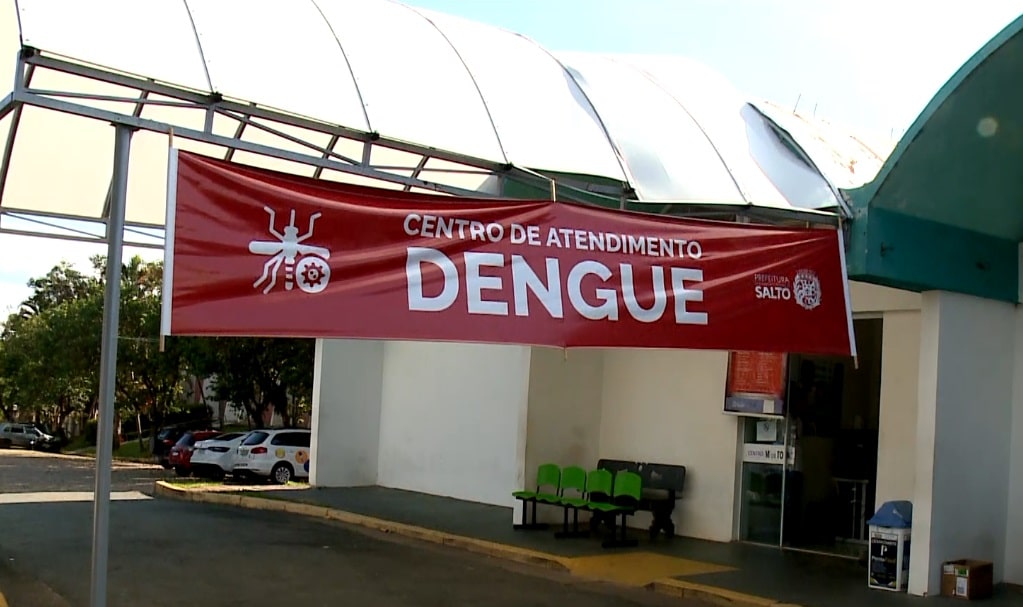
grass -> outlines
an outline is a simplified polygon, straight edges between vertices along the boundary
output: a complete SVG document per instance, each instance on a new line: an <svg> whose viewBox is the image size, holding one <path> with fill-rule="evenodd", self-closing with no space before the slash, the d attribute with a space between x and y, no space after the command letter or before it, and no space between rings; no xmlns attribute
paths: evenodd
<svg viewBox="0 0 1023 607"><path fill-rule="evenodd" d="M231 486L235 483L208 479L194 478L178 478L163 479L169 484L182 488L197 488L219 486ZM251 489L251 484L237 485L240 493L264 493L259 489ZM288 482L288 487L308 486L308 483L293 481ZM267 484L268 487L273 487L274 485Z"/></svg>
<svg viewBox="0 0 1023 607"><path fill-rule="evenodd" d="M222 432L226 433L231 432L247 432L252 429L248 426L243 424L228 424L223 427Z"/></svg>
<svg viewBox="0 0 1023 607"><path fill-rule="evenodd" d="M195 478L175 478L173 479L164 479L167 483L180 488L197 488L219 486L223 484L221 481Z"/></svg>
<svg viewBox="0 0 1023 607"><path fill-rule="evenodd" d="M140 446L137 441L130 441L121 444L119 448L114 451L113 456L116 459L148 463L152 461L152 457L146 445ZM96 446L78 446L73 442L64 449L68 453L93 457L95 456Z"/></svg>

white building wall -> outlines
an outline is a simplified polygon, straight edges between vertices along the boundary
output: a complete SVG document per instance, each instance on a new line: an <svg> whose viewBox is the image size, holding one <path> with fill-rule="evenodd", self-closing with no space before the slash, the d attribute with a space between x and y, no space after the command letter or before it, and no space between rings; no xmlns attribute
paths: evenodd
<svg viewBox="0 0 1023 607"><path fill-rule="evenodd" d="M856 282L850 282L850 296L853 312L857 314L865 314L904 311L920 310L921 304L921 295L917 293L895 289L868 283Z"/></svg>
<svg viewBox="0 0 1023 607"><path fill-rule="evenodd" d="M510 491L534 483L536 466L545 461L591 466L601 457L683 464L688 467L687 489L674 514L678 534L721 541L732 540L736 461L737 418L722 413L728 355L723 352L650 350L574 350L567 353L557 349L457 344L323 340L317 347L317 387L314 400L314 448L313 483L325 486L376 484L513 507ZM878 501L912 497L915 473L916 411L920 295L853 282L852 299L856 313L881 314L885 318L878 487ZM644 527L647 519L640 515L634 525Z"/></svg>
<svg viewBox="0 0 1023 607"><path fill-rule="evenodd" d="M530 354L529 347L448 343L388 342L385 347L379 451L378 483L382 486L417 491L496 505L513 506L512 492L523 483L524 443Z"/></svg>
<svg viewBox="0 0 1023 607"><path fill-rule="evenodd" d="M525 467L525 487L535 487L537 467L544 463L555 463L561 466L577 465L589 470L595 467L599 454L603 392L602 376L604 357L604 350L575 350L567 352L557 349L536 347L532 349L530 364ZM560 509L540 507L537 512L538 519L553 522L561 521Z"/></svg>
<svg viewBox="0 0 1023 607"><path fill-rule="evenodd" d="M877 474L875 508L887 500L912 500L914 495L916 464L916 446L920 345L920 311L896 311L883 314L883 324Z"/></svg>
<svg viewBox="0 0 1023 607"><path fill-rule="evenodd" d="M1023 513L1023 309L1016 308L1015 349L1013 372L1015 378L1012 395L1011 447L1009 461L1009 478L1006 535L1005 569L1004 581L1015 584L1023 584L1023 516L1019 513Z"/></svg>
<svg viewBox="0 0 1023 607"><path fill-rule="evenodd" d="M374 485L377 481L384 354L386 343L379 341L317 339L315 351L311 449L310 484L317 486L349 486Z"/></svg>
<svg viewBox="0 0 1023 607"><path fill-rule="evenodd" d="M940 591L940 564L948 559L967 558L990 560L995 563L995 582L1002 580L1005 562L1010 453L1015 342L1015 309L1009 304L944 292L924 293L921 318L921 339L913 536L909 589L911 593L934 595Z"/></svg>
<svg viewBox="0 0 1023 607"><path fill-rule="evenodd" d="M726 382L727 354L723 352L677 350L616 350L605 351L603 387L603 410L600 423L600 457L684 465L687 469L686 489L673 514L677 534L718 541L732 540L736 462L737 418L722 413ZM638 527L648 526L649 514L637 515L633 524Z"/></svg>

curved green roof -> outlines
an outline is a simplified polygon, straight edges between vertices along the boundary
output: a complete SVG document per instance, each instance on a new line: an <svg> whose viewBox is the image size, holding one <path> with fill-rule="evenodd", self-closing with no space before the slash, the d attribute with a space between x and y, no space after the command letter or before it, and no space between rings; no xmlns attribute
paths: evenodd
<svg viewBox="0 0 1023 607"><path fill-rule="evenodd" d="M1023 16L1001 31L960 68L938 92L911 126L877 176L871 183L848 193L858 207L878 208L986 235L1018 241L1023 240L1023 34Z"/></svg>

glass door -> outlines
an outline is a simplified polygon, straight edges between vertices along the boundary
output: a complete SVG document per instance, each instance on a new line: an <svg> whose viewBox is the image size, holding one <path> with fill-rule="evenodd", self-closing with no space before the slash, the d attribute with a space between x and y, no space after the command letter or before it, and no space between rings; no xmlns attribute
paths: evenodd
<svg viewBox="0 0 1023 607"><path fill-rule="evenodd" d="M767 418L743 417L742 444L740 525L739 534L742 541L780 546L782 542L785 512L786 472L792 458L792 451L788 444L788 424L786 419L775 417Z"/></svg>

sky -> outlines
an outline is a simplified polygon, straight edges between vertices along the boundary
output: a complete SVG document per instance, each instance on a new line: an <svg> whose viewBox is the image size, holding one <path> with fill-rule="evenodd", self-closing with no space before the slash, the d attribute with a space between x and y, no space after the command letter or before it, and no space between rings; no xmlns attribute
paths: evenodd
<svg viewBox="0 0 1023 607"><path fill-rule="evenodd" d="M526 35L552 51L572 51L680 55L700 61L721 73L750 98L766 99L830 121L868 137L898 138L952 74L991 38L1023 13L1023 0L976 0L967 3L948 0L653 0L405 0L409 4L484 22ZM0 234L0 315L12 309L30 293L25 283L64 259L87 269L89 256L104 252L104 247ZM137 252L150 259L159 259L160 251L125 251L125 257Z"/></svg>

